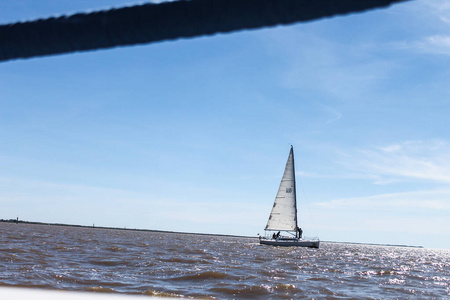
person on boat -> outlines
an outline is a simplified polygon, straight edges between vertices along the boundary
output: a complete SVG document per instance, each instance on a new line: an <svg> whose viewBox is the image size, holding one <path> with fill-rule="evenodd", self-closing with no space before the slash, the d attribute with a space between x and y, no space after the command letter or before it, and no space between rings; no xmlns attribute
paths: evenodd
<svg viewBox="0 0 450 300"><path fill-rule="evenodd" d="M278 231L277 235L276 233L276 237L277 239L280 235L280 231Z"/></svg>
<svg viewBox="0 0 450 300"><path fill-rule="evenodd" d="M274 232L272 238L275 239L277 238L277 234L275 233Z"/></svg>
<svg viewBox="0 0 450 300"><path fill-rule="evenodd" d="M303 232L301 228L299 227L297 227L297 229L299 236L300 240L302 238L302 234Z"/></svg>

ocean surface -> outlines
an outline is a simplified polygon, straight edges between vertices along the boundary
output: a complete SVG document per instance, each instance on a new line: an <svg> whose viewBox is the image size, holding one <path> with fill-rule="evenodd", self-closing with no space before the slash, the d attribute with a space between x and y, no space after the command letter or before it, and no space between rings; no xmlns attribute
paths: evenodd
<svg viewBox="0 0 450 300"><path fill-rule="evenodd" d="M138 294L165 297L188 297L208 299L249 299L253 298L274 299L393 299L420 298L437 299L450 298L450 251L403 247L321 242L321 249L297 248L284 248L259 245L257 238L247 238L105 229L6 223L0 223L0 286L13 286L110 293Z"/></svg>

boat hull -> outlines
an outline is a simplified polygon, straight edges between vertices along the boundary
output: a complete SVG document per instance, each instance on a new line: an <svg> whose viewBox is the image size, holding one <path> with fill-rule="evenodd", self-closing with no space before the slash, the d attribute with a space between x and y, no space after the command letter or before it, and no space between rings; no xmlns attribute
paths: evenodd
<svg viewBox="0 0 450 300"><path fill-rule="evenodd" d="M273 240L261 239L259 244L275 246L290 247L304 247L315 248L319 248L320 242L321 241L317 241L299 240L298 241L292 240Z"/></svg>

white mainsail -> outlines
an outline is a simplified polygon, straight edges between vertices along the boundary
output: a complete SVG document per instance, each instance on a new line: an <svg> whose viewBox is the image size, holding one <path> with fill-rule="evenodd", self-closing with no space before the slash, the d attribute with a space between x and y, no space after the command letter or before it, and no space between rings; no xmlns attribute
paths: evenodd
<svg viewBox="0 0 450 300"><path fill-rule="evenodd" d="M289 155L279 189L272 209L265 230L284 231L295 231L297 227L297 213L296 198L295 175L294 162L293 147L291 146Z"/></svg>

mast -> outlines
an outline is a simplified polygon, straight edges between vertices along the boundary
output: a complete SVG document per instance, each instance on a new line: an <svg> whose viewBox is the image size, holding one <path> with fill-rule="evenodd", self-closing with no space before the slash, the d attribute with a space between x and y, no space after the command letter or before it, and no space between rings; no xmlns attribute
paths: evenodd
<svg viewBox="0 0 450 300"><path fill-rule="evenodd" d="M294 183L293 185L294 193L294 197L295 215L295 227L296 237L298 237L298 227L297 212L297 208L296 191L296 187L295 168L295 163L293 150L293 146L291 144L291 152L292 158L293 176Z"/></svg>

